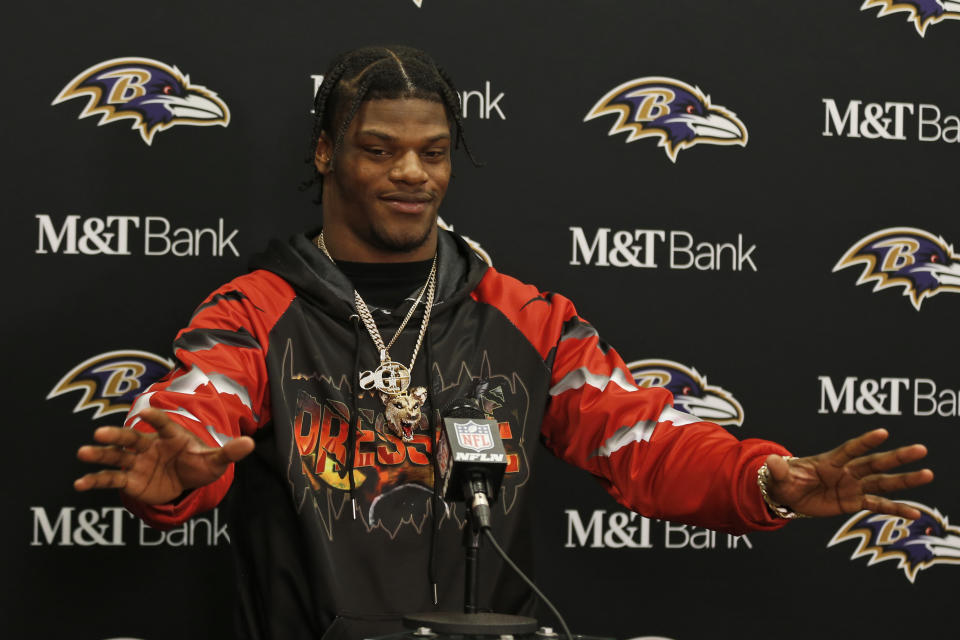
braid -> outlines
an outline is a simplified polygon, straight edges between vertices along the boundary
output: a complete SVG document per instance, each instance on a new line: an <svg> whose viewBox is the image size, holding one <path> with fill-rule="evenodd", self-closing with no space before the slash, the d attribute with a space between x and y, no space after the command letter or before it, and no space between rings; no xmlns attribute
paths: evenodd
<svg viewBox="0 0 960 640"><path fill-rule="evenodd" d="M334 140L330 162L336 156L342 145L343 140L352 121L359 109L370 88L370 79L363 79L356 88L355 93L348 112L341 123Z"/></svg>
<svg viewBox="0 0 960 640"><path fill-rule="evenodd" d="M332 141L331 162L340 150L349 127L365 100L416 98L442 103L454 128L454 150L462 143L464 150L474 166L483 166L473 154L466 141L461 114L462 109L460 96L447 72L442 69L424 52L411 47L396 46L392 47L367 47L354 50L337 56L326 73L314 99L314 122L307 161L313 168L312 177L302 184L302 189L318 184L318 204L322 195L323 175L315 168L314 159L317 145L322 135L326 134Z"/></svg>
<svg viewBox="0 0 960 640"><path fill-rule="evenodd" d="M330 94L339 81L347 67L346 62L341 62L334 65L328 73L324 75L324 80L316 93L313 105L314 121L310 145L307 151L305 162L313 167L316 147L322 132L322 124L326 115L326 109ZM314 168L311 177L302 183L300 189L305 190L318 183L322 194L322 175ZM319 193L317 202L319 205Z"/></svg>
<svg viewBox="0 0 960 640"><path fill-rule="evenodd" d="M315 113L312 140L318 140L322 129L322 123L324 119L328 99L333 87L339 82L346 68L346 63L339 63L331 70L329 74L324 76L324 81L319 88L314 99L314 115ZM315 151L315 145L309 149L308 162L311 161ZM331 82L325 82L328 77Z"/></svg>
<svg viewBox="0 0 960 640"><path fill-rule="evenodd" d="M456 137L454 143L455 150L462 143L465 151L474 166L478 167L484 164L477 160L470 149L465 138L461 114L462 112L462 105L460 95L453 88L453 84L452 80L446 71L437 65L436 70L443 82L441 86L442 94L446 103L448 112L452 114L456 127Z"/></svg>

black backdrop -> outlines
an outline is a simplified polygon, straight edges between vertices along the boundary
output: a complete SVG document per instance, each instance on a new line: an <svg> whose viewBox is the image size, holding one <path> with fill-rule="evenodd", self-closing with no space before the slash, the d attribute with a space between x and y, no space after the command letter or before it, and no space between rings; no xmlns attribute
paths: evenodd
<svg viewBox="0 0 960 640"><path fill-rule="evenodd" d="M214 513L166 537L141 527L110 495L75 494L70 481L84 470L72 455L97 425L118 422L123 413L98 415L94 399L119 412L142 382L136 351L168 358L171 338L205 294L237 273L271 236L285 236L319 222L311 194L302 193L314 81L334 54L361 44L402 42L428 49L448 69L467 98L466 134L486 166L476 170L460 155L442 217L459 232L479 242L500 270L568 296L627 360L666 359L722 388L743 407L742 425L728 425L739 436L780 440L798 454L816 452L876 425L890 428L892 445L926 441L937 484L905 495L930 513L921 541L896 521L877 535L831 541L860 522L845 518L793 523L783 531L739 539L626 515L587 475L543 455L535 553L539 579L575 630L624 638L891 637L899 633L949 635L958 553L947 518L960 513L954 459L960 383L952 357L960 299L946 275L934 291L912 303L908 283L879 290L857 281L867 262L835 270L844 254L875 233L886 248L877 265L918 264L917 229L942 240L940 264L951 262L960 231L954 208L960 99L953 70L960 52L960 25L950 13L929 20L861 2L655 1L337 0L133 4L108 0L92 3L36 2L8 7L3 21L5 200L7 432L1 613L7 638L229 638L232 589L226 537ZM229 106L229 122L202 127L184 123L156 132L148 146L133 120L78 119L89 98L54 99L78 75L108 60L141 57L178 69ZM616 115L583 120L603 96L623 83L655 77L698 88L742 122L747 139L739 145L694 144L669 157L657 136L608 135ZM197 244L162 256L164 224L173 240L207 229ZM728 244L714 266L704 244ZM690 238L702 269L687 265ZM654 256L633 250L652 237ZM630 257L656 266L614 266ZM877 552L852 559L861 542ZM940 552L921 560L905 548Z"/></svg>

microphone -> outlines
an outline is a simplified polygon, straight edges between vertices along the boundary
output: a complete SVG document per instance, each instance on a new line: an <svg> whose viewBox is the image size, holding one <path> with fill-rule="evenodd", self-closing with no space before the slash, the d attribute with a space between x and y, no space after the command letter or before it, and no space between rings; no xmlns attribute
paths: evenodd
<svg viewBox="0 0 960 640"><path fill-rule="evenodd" d="M446 406L442 412L444 426L438 444L437 460L440 473L442 497L448 501L464 501L469 505L476 519L479 531L490 527L490 504L497 500L507 464L507 457L499 431L499 424L494 420L488 419L480 407L479 397L486 389L489 383L485 381L478 381L475 385L474 397L458 398Z"/></svg>

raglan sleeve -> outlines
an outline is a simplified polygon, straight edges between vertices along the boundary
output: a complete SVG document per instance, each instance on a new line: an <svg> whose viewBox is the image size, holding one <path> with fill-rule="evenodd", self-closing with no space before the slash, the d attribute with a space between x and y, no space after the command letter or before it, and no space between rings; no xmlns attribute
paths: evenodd
<svg viewBox="0 0 960 640"><path fill-rule="evenodd" d="M757 484L757 473L769 454L790 455L784 447L761 439L738 440L722 427L675 409L672 395L666 388L639 386L618 353L601 339L594 327L578 315L574 305L562 295L544 292L489 269L472 295L478 301L495 306L520 331L542 360L549 380L545 413L541 428L541 440L558 457L593 474L620 504L645 516L686 523L732 533L779 528L787 521L771 514L764 503Z"/></svg>
<svg viewBox="0 0 960 640"><path fill-rule="evenodd" d="M270 419L269 389L265 360L270 330L293 298L292 290L283 280L267 272L254 272L235 280L214 291L194 312L188 326L179 332L173 344L177 366L163 378L152 385L136 399L123 426L147 432L154 431L151 426L137 417L140 412L149 407L160 409L207 444L215 447L230 439L245 435L251 436ZM151 525L160 528L169 528L218 505L233 481L234 464L214 483L190 491L172 504L150 505L125 497L124 502L128 509Z"/></svg>
<svg viewBox="0 0 960 640"><path fill-rule="evenodd" d="M619 503L648 517L665 519L733 533L780 528L786 521L771 514L762 499L757 483L757 473L769 454L790 455L783 446L760 439L739 440L722 427L673 408L673 395L665 388L639 386L618 353L601 339L594 327L578 316L571 302L561 296L552 295L546 335L551 336L552 365L548 403L541 434L547 447L558 457L593 474Z"/></svg>

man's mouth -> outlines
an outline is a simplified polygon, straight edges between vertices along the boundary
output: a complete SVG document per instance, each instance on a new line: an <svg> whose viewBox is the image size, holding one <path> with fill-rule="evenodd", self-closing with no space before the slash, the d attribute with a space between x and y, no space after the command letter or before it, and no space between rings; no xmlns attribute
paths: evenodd
<svg viewBox="0 0 960 640"><path fill-rule="evenodd" d="M380 196L380 200L384 202L391 208L404 213L419 213L423 212L434 198L432 194L426 192L412 193L395 192L385 194Z"/></svg>

